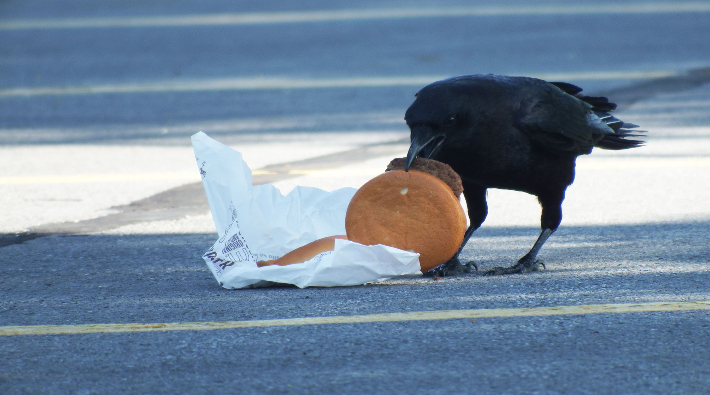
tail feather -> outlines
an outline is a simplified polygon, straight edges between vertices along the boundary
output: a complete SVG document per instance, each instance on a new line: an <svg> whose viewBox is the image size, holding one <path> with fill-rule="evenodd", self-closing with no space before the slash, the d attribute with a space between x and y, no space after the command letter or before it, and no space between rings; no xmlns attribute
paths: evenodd
<svg viewBox="0 0 710 395"><path fill-rule="evenodd" d="M616 119L605 123L609 127L616 132L623 126L624 122L618 119Z"/></svg>
<svg viewBox="0 0 710 395"><path fill-rule="evenodd" d="M606 97L585 96L577 93L576 97L585 102L591 105L594 111L603 111L605 112L610 111L614 111L617 107L616 103L609 102Z"/></svg>
<svg viewBox="0 0 710 395"><path fill-rule="evenodd" d="M606 134L598 141L594 145L599 148L613 150L622 150L642 146L645 142L641 140L626 139L630 137L643 137L647 131L641 130L634 130L640 126L634 124L625 122L608 113L616 110L617 106L614 102L609 102L608 98L600 96L588 96L581 94L582 89L575 85L563 82L549 82L553 85L570 95L574 96L591 106L591 109L597 117L609 127L613 132Z"/></svg>
<svg viewBox="0 0 710 395"><path fill-rule="evenodd" d="M595 146L603 149L616 150L629 149L645 145L643 140L626 139L630 137L644 137L647 131L641 130L629 129L627 125L633 127L637 127L637 125L624 123L621 121L617 121L614 126L609 125L614 132L604 135L600 140L596 142ZM620 122L620 127L618 124Z"/></svg>
<svg viewBox="0 0 710 395"><path fill-rule="evenodd" d="M611 150L621 150L633 148L645 145L644 144L644 141L638 140L628 140L624 138L632 135L623 135L621 136L614 134L607 135L596 143L595 146L599 148Z"/></svg>

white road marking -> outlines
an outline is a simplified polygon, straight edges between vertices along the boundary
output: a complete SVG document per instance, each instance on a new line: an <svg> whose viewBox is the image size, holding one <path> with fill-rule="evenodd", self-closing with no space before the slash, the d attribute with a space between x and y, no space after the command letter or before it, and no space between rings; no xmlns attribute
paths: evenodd
<svg viewBox="0 0 710 395"><path fill-rule="evenodd" d="M43 175L21 176L0 177L0 185L62 184L85 183L134 182L178 179L182 180L199 181L198 171L192 172L133 173L54 175ZM622 159L609 159L580 162L577 166L577 170L624 169L684 168L710 167L710 158L679 158L648 159L644 158ZM338 178L346 176L373 176L383 171L379 168L358 167L354 168L315 169L297 168L289 169L285 174L304 176L308 176ZM266 170L258 169L252 172L253 175L269 175L278 173Z"/></svg>
<svg viewBox="0 0 710 395"><path fill-rule="evenodd" d="M355 88L370 87L409 86L423 86L451 76L431 75L429 76L370 77L326 78L255 77L192 80L182 81L168 81L137 83L90 85L85 86L14 88L0 90L0 97L55 95L104 94L152 93L161 92L276 90L293 89ZM649 79L675 76L679 74L671 71L592 71L594 72L550 73L513 73L517 75L526 75L547 80L616 80Z"/></svg>
<svg viewBox="0 0 710 395"><path fill-rule="evenodd" d="M0 185L17 185L40 184L60 184L83 183L133 182L138 181L146 181L169 180L180 179L196 181L200 179L198 171L192 172L173 172L151 173L104 174L85 174L63 175L48 175L16 176L0 177Z"/></svg>
<svg viewBox="0 0 710 395"><path fill-rule="evenodd" d="M576 4L517 6L486 6L419 8L389 8L278 12L205 14L201 15L170 15L123 17L68 18L60 19L14 20L0 21L0 30L55 29L100 28L114 28L196 26L249 25L296 23L330 22L360 20L401 19L444 17L479 17L504 16L561 15L655 14L660 13L694 13L710 11L710 2L663 2L628 4Z"/></svg>
<svg viewBox="0 0 710 395"><path fill-rule="evenodd" d="M607 157L603 159L583 161L577 163L576 169L580 170L625 169L660 169L710 167L710 158L706 157L684 158L686 157L662 158L654 158L652 159L639 157L618 159L611 159Z"/></svg>

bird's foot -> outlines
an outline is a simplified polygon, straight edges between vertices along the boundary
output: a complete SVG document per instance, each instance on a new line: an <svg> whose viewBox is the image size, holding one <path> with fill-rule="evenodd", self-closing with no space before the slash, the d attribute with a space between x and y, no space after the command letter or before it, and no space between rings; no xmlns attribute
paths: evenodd
<svg viewBox="0 0 710 395"><path fill-rule="evenodd" d="M546 268L544 262L539 259L531 259L523 257L514 265L509 267L495 267L485 272L486 275L498 275L509 274L526 273L535 271L539 271Z"/></svg>
<svg viewBox="0 0 710 395"><path fill-rule="evenodd" d="M449 276L461 273L473 273L478 271L478 266L474 261L470 261L465 264L463 264L459 261L458 257L454 257L445 263L439 266L424 273L425 276L434 277L440 277Z"/></svg>

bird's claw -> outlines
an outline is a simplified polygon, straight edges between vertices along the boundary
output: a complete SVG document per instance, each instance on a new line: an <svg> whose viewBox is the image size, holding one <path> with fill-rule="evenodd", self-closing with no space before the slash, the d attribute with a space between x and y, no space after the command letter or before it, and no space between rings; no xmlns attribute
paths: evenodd
<svg viewBox="0 0 710 395"><path fill-rule="evenodd" d="M526 273L546 269L545 265L543 261L539 259L527 259L523 258L514 265L509 267L495 267L485 272L485 275L500 275L509 274Z"/></svg>
<svg viewBox="0 0 710 395"><path fill-rule="evenodd" d="M445 263L435 268L423 273L425 276L432 277L440 277L449 276L461 273L473 273L478 272L478 266L474 261L470 261L463 265L456 256Z"/></svg>

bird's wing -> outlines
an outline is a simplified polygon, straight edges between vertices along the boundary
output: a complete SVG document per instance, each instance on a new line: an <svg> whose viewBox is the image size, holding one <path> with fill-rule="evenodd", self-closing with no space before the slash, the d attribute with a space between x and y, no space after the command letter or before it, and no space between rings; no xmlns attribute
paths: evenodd
<svg viewBox="0 0 710 395"><path fill-rule="evenodd" d="M575 95L583 91L583 89L575 85L569 83L563 82L548 82L551 84L555 86L560 89L566 93L571 95Z"/></svg>
<svg viewBox="0 0 710 395"><path fill-rule="evenodd" d="M592 105L581 100L550 84L545 83L535 85L524 91L520 101L520 106L515 118L516 127L528 136L532 142L541 147L556 153L577 155L590 153L596 142L606 135L613 132L592 111Z"/></svg>

